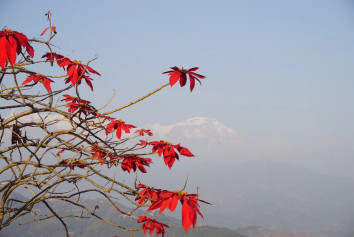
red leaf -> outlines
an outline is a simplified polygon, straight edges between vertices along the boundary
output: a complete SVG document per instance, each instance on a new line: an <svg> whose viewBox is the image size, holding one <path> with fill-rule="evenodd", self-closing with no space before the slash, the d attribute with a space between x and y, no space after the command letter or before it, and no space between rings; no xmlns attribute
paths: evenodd
<svg viewBox="0 0 354 237"><path fill-rule="evenodd" d="M34 56L34 51L32 47L32 45L31 47L28 41L28 39L24 34L14 31L13 32L13 33L18 40L20 44L22 47L26 47L26 50L28 54L32 57ZM21 48L19 48L18 49L17 54L20 54L21 52ZM19 47L19 45L17 46Z"/></svg>
<svg viewBox="0 0 354 237"><path fill-rule="evenodd" d="M170 83L171 87L180 79L181 73L177 71L178 72L173 72L169 74L170 76Z"/></svg>
<svg viewBox="0 0 354 237"><path fill-rule="evenodd" d="M6 37L0 37L0 67L1 67L3 71L4 70L7 59L7 51L6 47L7 43Z"/></svg>
<svg viewBox="0 0 354 237"><path fill-rule="evenodd" d="M190 74L190 90L193 91L195 85L195 81L194 76L193 78Z"/></svg>
<svg viewBox="0 0 354 237"><path fill-rule="evenodd" d="M112 132L113 128L114 130L114 125L115 124L111 123L106 127L106 135L108 135L108 133Z"/></svg>
<svg viewBox="0 0 354 237"><path fill-rule="evenodd" d="M13 66L16 60L17 54L16 56L17 43L16 39L14 37L10 36L9 35L6 47L7 51L8 58L10 62L11 66Z"/></svg>
<svg viewBox="0 0 354 237"><path fill-rule="evenodd" d="M58 54L54 55L56 56L57 63L59 67L64 67L69 65L73 62L70 59Z"/></svg>
<svg viewBox="0 0 354 237"><path fill-rule="evenodd" d="M187 201L184 201L183 205L182 206L182 225L188 235L188 231L191 225L193 225L193 229L195 227L196 223L196 219L197 219L195 211L192 207L192 206L189 205ZM188 198L183 197L186 199Z"/></svg>
<svg viewBox="0 0 354 237"><path fill-rule="evenodd" d="M33 80L33 76L31 76L27 78L22 84L23 85L25 85L29 83Z"/></svg>
<svg viewBox="0 0 354 237"><path fill-rule="evenodd" d="M186 85L187 79L187 75L185 73L181 73L180 80L180 86L182 87Z"/></svg>
<svg viewBox="0 0 354 237"><path fill-rule="evenodd" d="M170 204L169 208L172 213L176 208L179 200L179 199L178 195L174 195L170 203Z"/></svg>
<svg viewBox="0 0 354 237"><path fill-rule="evenodd" d="M47 53L40 58L47 58L47 61L51 61L50 62L54 61L55 57L56 57L56 53L51 53L49 52Z"/></svg>
<svg viewBox="0 0 354 237"><path fill-rule="evenodd" d="M138 223L143 222L147 220L147 217L145 216L140 216L138 220L137 221Z"/></svg>
<svg viewBox="0 0 354 237"><path fill-rule="evenodd" d="M178 151L181 155L191 157L195 156L190 152L190 150L184 147L181 147L177 148Z"/></svg>
<svg viewBox="0 0 354 237"><path fill-rule="evenodd" d="M161 234L162 234L163 237L165 233L164 228L165 227L169 227L168 225L158 222L154 219L148 218L150 217L142 216L138 218L138 223L145 222L142 227L142 229L146 235L147 230L149 230L149 234L152 234L156 228L156 234L157 236ZM139 221L140 220L142 221Z"/></svg>
<svg viewBox="0 0 354 237"><path fill-rule="evenodd" d="M116 135L118 139L121 139L122 131L122 130L126 133L130 133L130 129L136 127L133 125L127 124L123 121L120 119L118 120L113 120L106 128L106 135L111 132L115 129L117 129L116 131Z"/></svg>
<svg viewBox="0 0 354 237"><path fill-rule="evenodd" d="M48 29L51 29L52 32L56 33L56 27L54 26L50 27L48 27L42 32L40 36L43 36Z"/></svg>
<svg viewBox="0 0 354 237"><path fill-rule="evenodd" d="M91 68L92 67L87 66L87 70L91 72L92 73L99 75L100 75L98 72Z"/></svg>
<svg viewBox="0 0 354 237"><path fill-rule="evenodd" d="M50 83L53 82L53 81L45 77L43 77L42 80L42 82L44 86L47 90L49 93L51 90L51 88Z"/></svg>

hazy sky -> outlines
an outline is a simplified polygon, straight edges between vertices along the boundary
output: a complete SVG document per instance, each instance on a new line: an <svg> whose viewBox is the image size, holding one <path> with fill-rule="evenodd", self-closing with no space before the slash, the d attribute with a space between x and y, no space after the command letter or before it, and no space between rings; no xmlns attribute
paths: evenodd
<svg viewBox="0 0 354 237"><path fill-rule="evenodd" d="M94 78L95 93L85 90L86 98L93 98L97 107L103 104L111 97L114 88L118 94L111 106L123 105L156 88L168 81L168 76L160 74L171 66L200 67L199 72L207 77L200 88L198 84L192 94L187 87L166 88L163 92L120 114L123 119L137 125L156 123L169 124L197 116L214 118L236 131L245 139L253 140L272 139L291 147L292 154L280 153L290 159L298 159L305 164L316 164L329 174L352 176L354 164L354 4L351 0L262 1L209 0L187 1L87 1L30 1L0 0L0 27L7 27L26 34L29 38L38 37L47 24L44 14L50 9L53 15L52 20L58 32L53 41L57 47L55 51L62 54L68 54L75 50L70 58L86 61L99 54L99 59L89 65L102 74L102 78Z"/></svg>

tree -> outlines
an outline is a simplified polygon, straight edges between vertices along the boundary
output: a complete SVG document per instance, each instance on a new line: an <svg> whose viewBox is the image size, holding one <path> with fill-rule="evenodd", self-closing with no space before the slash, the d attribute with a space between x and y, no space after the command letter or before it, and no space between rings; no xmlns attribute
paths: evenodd
<svg viewBox="0 0 354 237"><path fill-rule="evenodd" d="M169 75L169 82L139 99L119 108L103 112L112 99L103 108L96 108L91 101L84 99L80 96L80 88L86 84L93 90L93 78L101 75L90 66L96 57L85 64L78 60L74 60L53 51L51 41L57 34L56 27L52 25L50 11L47 15L49 25L40 36L47 35L48 39L28 39L26 35L10 29L0 30L0 63L1 73L0 82L1 86L0 95L2 100L1 113L5 117L1 117L0 158L0 190L1 194L0 213L0 230L17 220L30 216L24 224L55 218L59 220L65 229L66 236L70 236L66 221L73 217L82 218L95 217L115 227L130 231L142 231L164 236L166 225L148 216L134 216L135 211L145 207L148 211L157 210L161 212L167 209L174 211L179 202L182 207L182 225L187 233L190 226L196 227L197 213L202 217L199 207L200 202L208 203L199 199L198 194L189 194L184 191L187 181L182 189L173 191L151 187L139 180L136 174L134 182L129 186L114 175L105 174L101 168L115 169L115 172L146 173L147 169L153 162L152 155L161 157L170 170L176 160L181 156L193 157L192 151L178 144L172 144L166 141L148 141L147 137L153 136L152 131L140 128L112 116L117 112L135 104L158 92L168 86L173 86L179 81L181 87L185 86L189 78L191 92L194 88L195 82L206 77L196 73L197 67L189 69L174 67L165 73ZM87 193L96 193L110 202L117 212L141 224L141 228L130 228L104 219L94 212L99 206L90 209L81 200L81 196ZM81 215L63 215L52 207L52 200L63 202L82 210ZM32 70L31 65L42 65L42 67L58 67L64 70L64 75L49 75ZM136 208L129 211L122 210L114 201L117 197L124 198ZM32 47L36 45L44 45L47 49L43 56L39 58ZM36 213L36 205L43 205L50 211L47 213ZM31 197L19 198L15 195L25 189L30 193ZM64 80L66 87L56 88L57 80Z"/></svg>

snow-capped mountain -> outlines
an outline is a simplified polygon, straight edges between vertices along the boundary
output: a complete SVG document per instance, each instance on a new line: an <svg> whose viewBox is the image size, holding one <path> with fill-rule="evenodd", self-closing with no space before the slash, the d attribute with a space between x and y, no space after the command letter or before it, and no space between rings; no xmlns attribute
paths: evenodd
<svg viewBox="0 0 354 237"><path fill-rule="evenodd" d="M203 117L194 117L181 122L176 123L171 125L161 125L157 123L151 126L151 128L157 136L163 139L176 138L192 140L196 140L205 139L213 142L214 143L218 142L225 143L240 143L239 135L236 131L232 129L227 127L215 119Z"/></svg>
<svg viewBox="0 0 354 237"><path fill-rule="evenodd" d="M234 130L227 127L215 119L203 117L195 117L170 125L162 125L157 123L150 126L151 130L153 131L156 138L168 141L174 143L181 143L182 146L188 146L196 156L203 157L204 160L214 160L215 156L218 156L218 162L226 161L236 153L242 150L243 142L241 139L239 134Z"/></svg>

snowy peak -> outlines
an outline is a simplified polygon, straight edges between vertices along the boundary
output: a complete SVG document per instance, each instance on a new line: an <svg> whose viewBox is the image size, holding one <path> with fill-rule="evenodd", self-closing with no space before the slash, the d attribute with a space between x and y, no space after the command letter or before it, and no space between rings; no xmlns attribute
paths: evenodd
<svg viewBox="0 0 354 237"><path fill-rule="evenodd" d="M207 139L210 141L219 142L224 142L228 143L239 140L238 133L232 129L227 127L215 119L203 117L194 117L181 122L176 123L171 125L161 125L157 123L151 127L155 134L164 140L168 137L176 137L186 139L196 140Z"/></svg>

